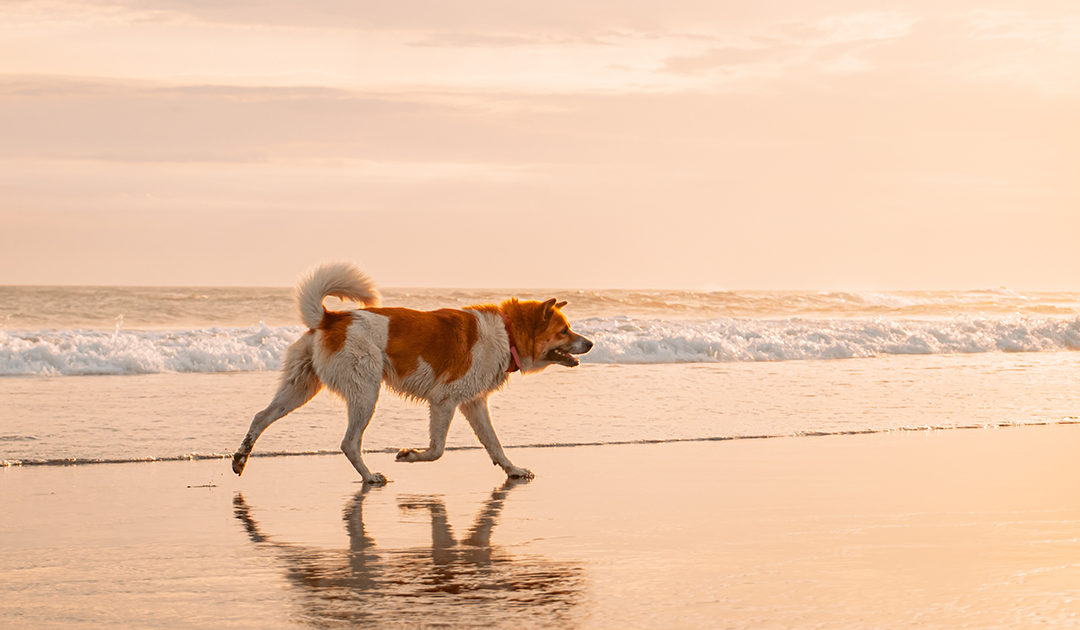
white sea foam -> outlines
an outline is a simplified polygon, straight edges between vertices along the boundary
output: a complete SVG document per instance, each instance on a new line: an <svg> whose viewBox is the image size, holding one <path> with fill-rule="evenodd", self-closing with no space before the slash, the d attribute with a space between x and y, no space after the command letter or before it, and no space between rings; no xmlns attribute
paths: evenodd
<svg viewBox="0 0 1080 630"><path fill-rule="evenodd" d="M279 366L284 350L301 334L301 327L277 327L258 326L242 328L216 328L173 331L135 331L55 330L34 332L0 331L0 375L93 375L140 374L170 372L226 372L272 370Z"/></svg>
<svg viewBox="0 0 1080 630"><path fill-rule="evenodd" d="M813 320L807 319L761 320L718 319L703 321L678 322L617 317L586 319L576 327L595 341L595 348L582 360L595 363L657 363L810 360L824 360L904 354L944 354L994 352L1043 352L1080 349L1080 319L1028 318L965 318L946 320L846 319L842 320Z"/></svg>
<svg viewBox="0 0 1080 630"><path fill-rule="evenodd" d="M905 354L943 354L997 352L1048 352L1080 349L1080 318L1036 318L1016 316L1000 318L969 317L927 320L869 319L722 319L677 321L619 316L589 318L575 322L575 328L596 342L593 351L581 357L585 363L614 364L808 360L825 360ZM257 327L191 329L174 331L108 331L82 330L0 331L0 376L39 375L141 374L167 372L227 372L276 370L284 351L302 332L301 327Z"/></svg>

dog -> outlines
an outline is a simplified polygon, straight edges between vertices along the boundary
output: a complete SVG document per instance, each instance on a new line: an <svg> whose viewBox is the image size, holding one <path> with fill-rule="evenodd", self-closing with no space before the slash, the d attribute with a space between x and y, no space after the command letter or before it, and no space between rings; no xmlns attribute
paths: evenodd
<svg viewBox="0 0 1080 630"><path fill-rule="evenodd" d="M257 438L274 422L312 399L324 386L345 399L349 424L340 447L366 484L381 485L388 482L383 473L371 472L362 459L362 436L374 412L382 383L406 398L428 402L430 408L429 445L425 449L403 448L396 455L397 462L437 461L443 455L447 433L455 410L461 411L495 465L501 466L509 478L533 478L532 471L515 466L504 452L491 421L487 400L490 394L503 386L511 372L536 373L553 364L574 367L580 363L573 355L587 353L594 343L571 330L561 310L567 302L508 299L500 303L427 311L380 306L381 297L372 280L351 263L336 263L319 266L302 280L296 294L301 317L308 330L286 351L279 388L268 406L256 414L231 464L235 474L241 475ZM323 302L328 295L357 302L363 307L347 311L327 311Z"/></svg>

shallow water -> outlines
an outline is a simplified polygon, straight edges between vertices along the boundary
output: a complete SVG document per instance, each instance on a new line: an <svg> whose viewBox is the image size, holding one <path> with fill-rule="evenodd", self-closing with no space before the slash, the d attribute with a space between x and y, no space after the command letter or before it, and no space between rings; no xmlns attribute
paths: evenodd
<svg viewBox="0 0 1080 630"><path fill-rule="evenodd" d="M586 365L573 369L554 367L538 375L512 375L510 385L492 397L491 408L497 430L505 445L609 443L875 431L898 429L1058 422L1075 418L1080 410L1080 353L946 355L845 360L655 365ZM169 374L51 378L29 377L0 379L0 457L9 464L158 458L219 457L233 452L246 431L252 415L269 402L278 376L269 372L220 374ZM277 422L260 438L254 454L319 452L336 453L345 428L345 405L325 391L306 406ZM427 409L384 391L365 437L365 451L390 451L427 444ZM451 427L448 443L451 448L478 446L466 423L459 417Z"/></svg>

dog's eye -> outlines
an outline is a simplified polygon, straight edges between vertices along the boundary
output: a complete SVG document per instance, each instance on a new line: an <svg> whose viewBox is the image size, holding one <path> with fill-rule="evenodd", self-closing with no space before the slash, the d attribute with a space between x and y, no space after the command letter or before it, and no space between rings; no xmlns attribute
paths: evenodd
<svg viewBox="0 0 1080 630"><path fill-rule="evenodd" d="M570 334L570 330L569 327L565 327L561 332L563 333L561 334Z"/></svg>

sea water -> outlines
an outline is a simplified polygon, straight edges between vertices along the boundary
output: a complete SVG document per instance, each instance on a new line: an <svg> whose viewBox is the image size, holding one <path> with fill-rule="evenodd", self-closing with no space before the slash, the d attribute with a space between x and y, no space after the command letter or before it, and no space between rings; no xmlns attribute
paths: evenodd
<svg viewBox="0 0 1080 630"><path fill-rule="evenodd" d="M969 291L833 292L610 290L512 290L384 289L386 305L426 309L496 302L507 296L565 299L573 327L596 343L576 370L553 366L541 375L512 375L509 386L491 399L495 424L504 444L563 446L658 441L705 440L1072 422L1080 415L1080 302L1080 293L1027 293L1001 288ZM7 465L67 464L225 457L239 444L252 415L270 401L284 349L302 333L291 288L79 287L0 287L0 459ZM336 452L345 424L343 404L325 393L267 430L254 453L285 455ZM365 439L366 451L426 445L427 411L384 391ZM450 448L475 448L477 443L460 420L450 431Z"/></svg>

